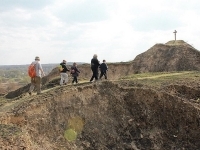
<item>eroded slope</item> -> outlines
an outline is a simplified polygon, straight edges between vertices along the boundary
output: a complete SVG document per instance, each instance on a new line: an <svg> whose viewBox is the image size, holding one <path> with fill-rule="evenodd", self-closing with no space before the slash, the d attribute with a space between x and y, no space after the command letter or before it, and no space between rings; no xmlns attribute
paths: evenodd
<svg viewBox="0 0 200 150"><path fill-rule="evenodd" d="M93 150L102 149L107 150L114 149L161 149L165 150L178 149L198 149L200 146L200 115L199 103L193 103L183 96L181 98L177 93L170 94L171 89L159 90L129 81L125 81L111 82L107 81L93 84L85 84L77 86L72 86L58 87L38 96L26 97L12 102L12 106L5 109L5 105L1 107L1 120L0 148L3 149L46 149ZM77 136L74 141L67 141L65 134L68 129L76 130ZM197 99L198 95L194 98Z"/></svg>

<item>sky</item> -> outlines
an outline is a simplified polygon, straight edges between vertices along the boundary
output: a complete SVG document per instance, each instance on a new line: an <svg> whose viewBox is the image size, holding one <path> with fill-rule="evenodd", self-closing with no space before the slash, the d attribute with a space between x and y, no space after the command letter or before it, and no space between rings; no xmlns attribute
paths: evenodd
<svg viewBox="0 0 200 150"><path fill-rule="evenodd" d="M42 64L60 63L64 58L68 62L84 62L89 63L95 53L101 63L104 58L107 62L124 62L133 60L138 55L146 51L158 43L166 43L171 40L174 40L174 30L177 31L176 40L183 40L198 50L200 50L200 43L199 39L200 33L200 4L199 0L115 0L29 0L0 0L0 65L18 65L29 64L34 60L35 56L39 56Z"/></svg>

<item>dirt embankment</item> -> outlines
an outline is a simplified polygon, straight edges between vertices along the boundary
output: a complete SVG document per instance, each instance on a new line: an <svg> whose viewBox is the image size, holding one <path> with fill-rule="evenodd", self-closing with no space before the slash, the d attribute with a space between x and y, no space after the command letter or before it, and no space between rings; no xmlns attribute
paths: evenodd
<svg viewBox="0 0 200 150"><path fill-rule="evenodd" d="M156 72L177 71L187 71L196 70L200 71L200 52L194 48L192 46L181 40L180 40L173 43L175 41L170 41L165 44L156 44L145 52L140 54L134 59L133 64L134 71L139 73L146 72Z"/></svg>
<svg viewBox="0 0 200 150"><path fill-rule="evenodd" d="M29 97L25 97L8 104L1 107L1 111L0 126L0 149L24 149L28 150L37 149L52 149L59 150L63 149L76 150L108 150L113 149L134 150L163 149L161 150L182 149L190 150L199 149L200 145L200 108L199 104L188 100L189 93L181 94L182 86L169 86L162 91L158 91L130 81L122 81L114 83L106 81L93 84L84 84L77 86L70 86L58 87L43 94L38 96ZM76 135L73 141L69 141L67 133L69 129L73 130ZM199 95L200 90L196 88L196 94L194 92L192 99L197 99ZM72 133L71 138L74 137Z"/></svg>
<svg viewBox="0 0 200 150"><path fill-rule="evenodd" d="M166 44L157 44L146 52L136 57L133 62L119 63L112 63L108 64L109 68L108 75L109 80L90 84L92 83L83 82L74 86L70 85L59 87L59 73L57 69L53 69L51 73L42 79L44 92L40 95L31 97L26 95L29 85L21 88L6 95L6 102L0 103L0 149L25 150L38 150L51 149L60 150L64 149L75 150L151 150L159 149L166 150L179 149L196 150L200 149L200 89L198 75L192 78L192 82L188 83L187 78L183 78L181 83L171 84L166 80L162 86L149 86L145 83L148 77L140 83L138 82L139 78L133 82L128 80L119 80L119 78L136 73L147 72L170 71L193 70L200 70L200 54L198 51L184 43L176 45L170 43ZM85 64L78 66L81 72L79 78L80 81L88 81L92 75L89 64ZM152 80L148 83L153 83L157 80ZM160 75L153 77L159 79Z"/></svg>

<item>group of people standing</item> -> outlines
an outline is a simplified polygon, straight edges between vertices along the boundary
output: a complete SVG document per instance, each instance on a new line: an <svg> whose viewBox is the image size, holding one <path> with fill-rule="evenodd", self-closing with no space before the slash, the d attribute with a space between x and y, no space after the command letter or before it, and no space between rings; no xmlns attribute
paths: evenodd
<svg viewBox="0 0 200 150"><path fill-rule="evenodd" d="M108 67L105 60L100 64L100 62L97 58L97 56L95 53L93 57L91 60L91 69L93 74L90 80L90 82L93 82L93 80L97 81L97 80L102 78L103 75L107 80L107 73ZM62 69L60 71L60 77L61 77L60 81L60 85L66 85L68 82L68 76L67 71L70 71L71 76L73 77L72 84L77 83L78 83L78 77L80 72L78 68L77 67L77 63L76 65L75 61L69 70L66 65L67 61L65 60L63 60L60 64L60 65ZM41 84L42 80L41 80L44 75L45 77L45 74L40 63L40 59L37 55L35 58L35 59L36 60L31 63L35 65L36 76L33 78L31 78L31 85L28 92L31 95L35 87L36 87L37 93L38 94L42 93L41 92ZM99 74L99 68L100 70L100 77Z"/></svg>

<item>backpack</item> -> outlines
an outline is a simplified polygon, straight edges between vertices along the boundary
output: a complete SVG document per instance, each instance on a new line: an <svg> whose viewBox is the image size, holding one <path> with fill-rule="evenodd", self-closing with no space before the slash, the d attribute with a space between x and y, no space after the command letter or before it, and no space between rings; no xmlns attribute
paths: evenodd
<svg viewBox="0 0 200 150"><path fill-rule="evenodd" d="M73 69L75 68L71 69L71 74L74 74L75 73L75 69Z"/></svg>
<svg viewBox="0 0 200 150"><path fill-rule="evenodd" d="M35 64L30 64L28 68L28 75L32 78L36 77L36 75Z"/></svg>
<svg viewBox="0 0 200 150"><path fill-rule="evenodd" d="M63 71L64 67L63 69L62 65L58 65L60 66L58 67L60 72Z"/></svg>

